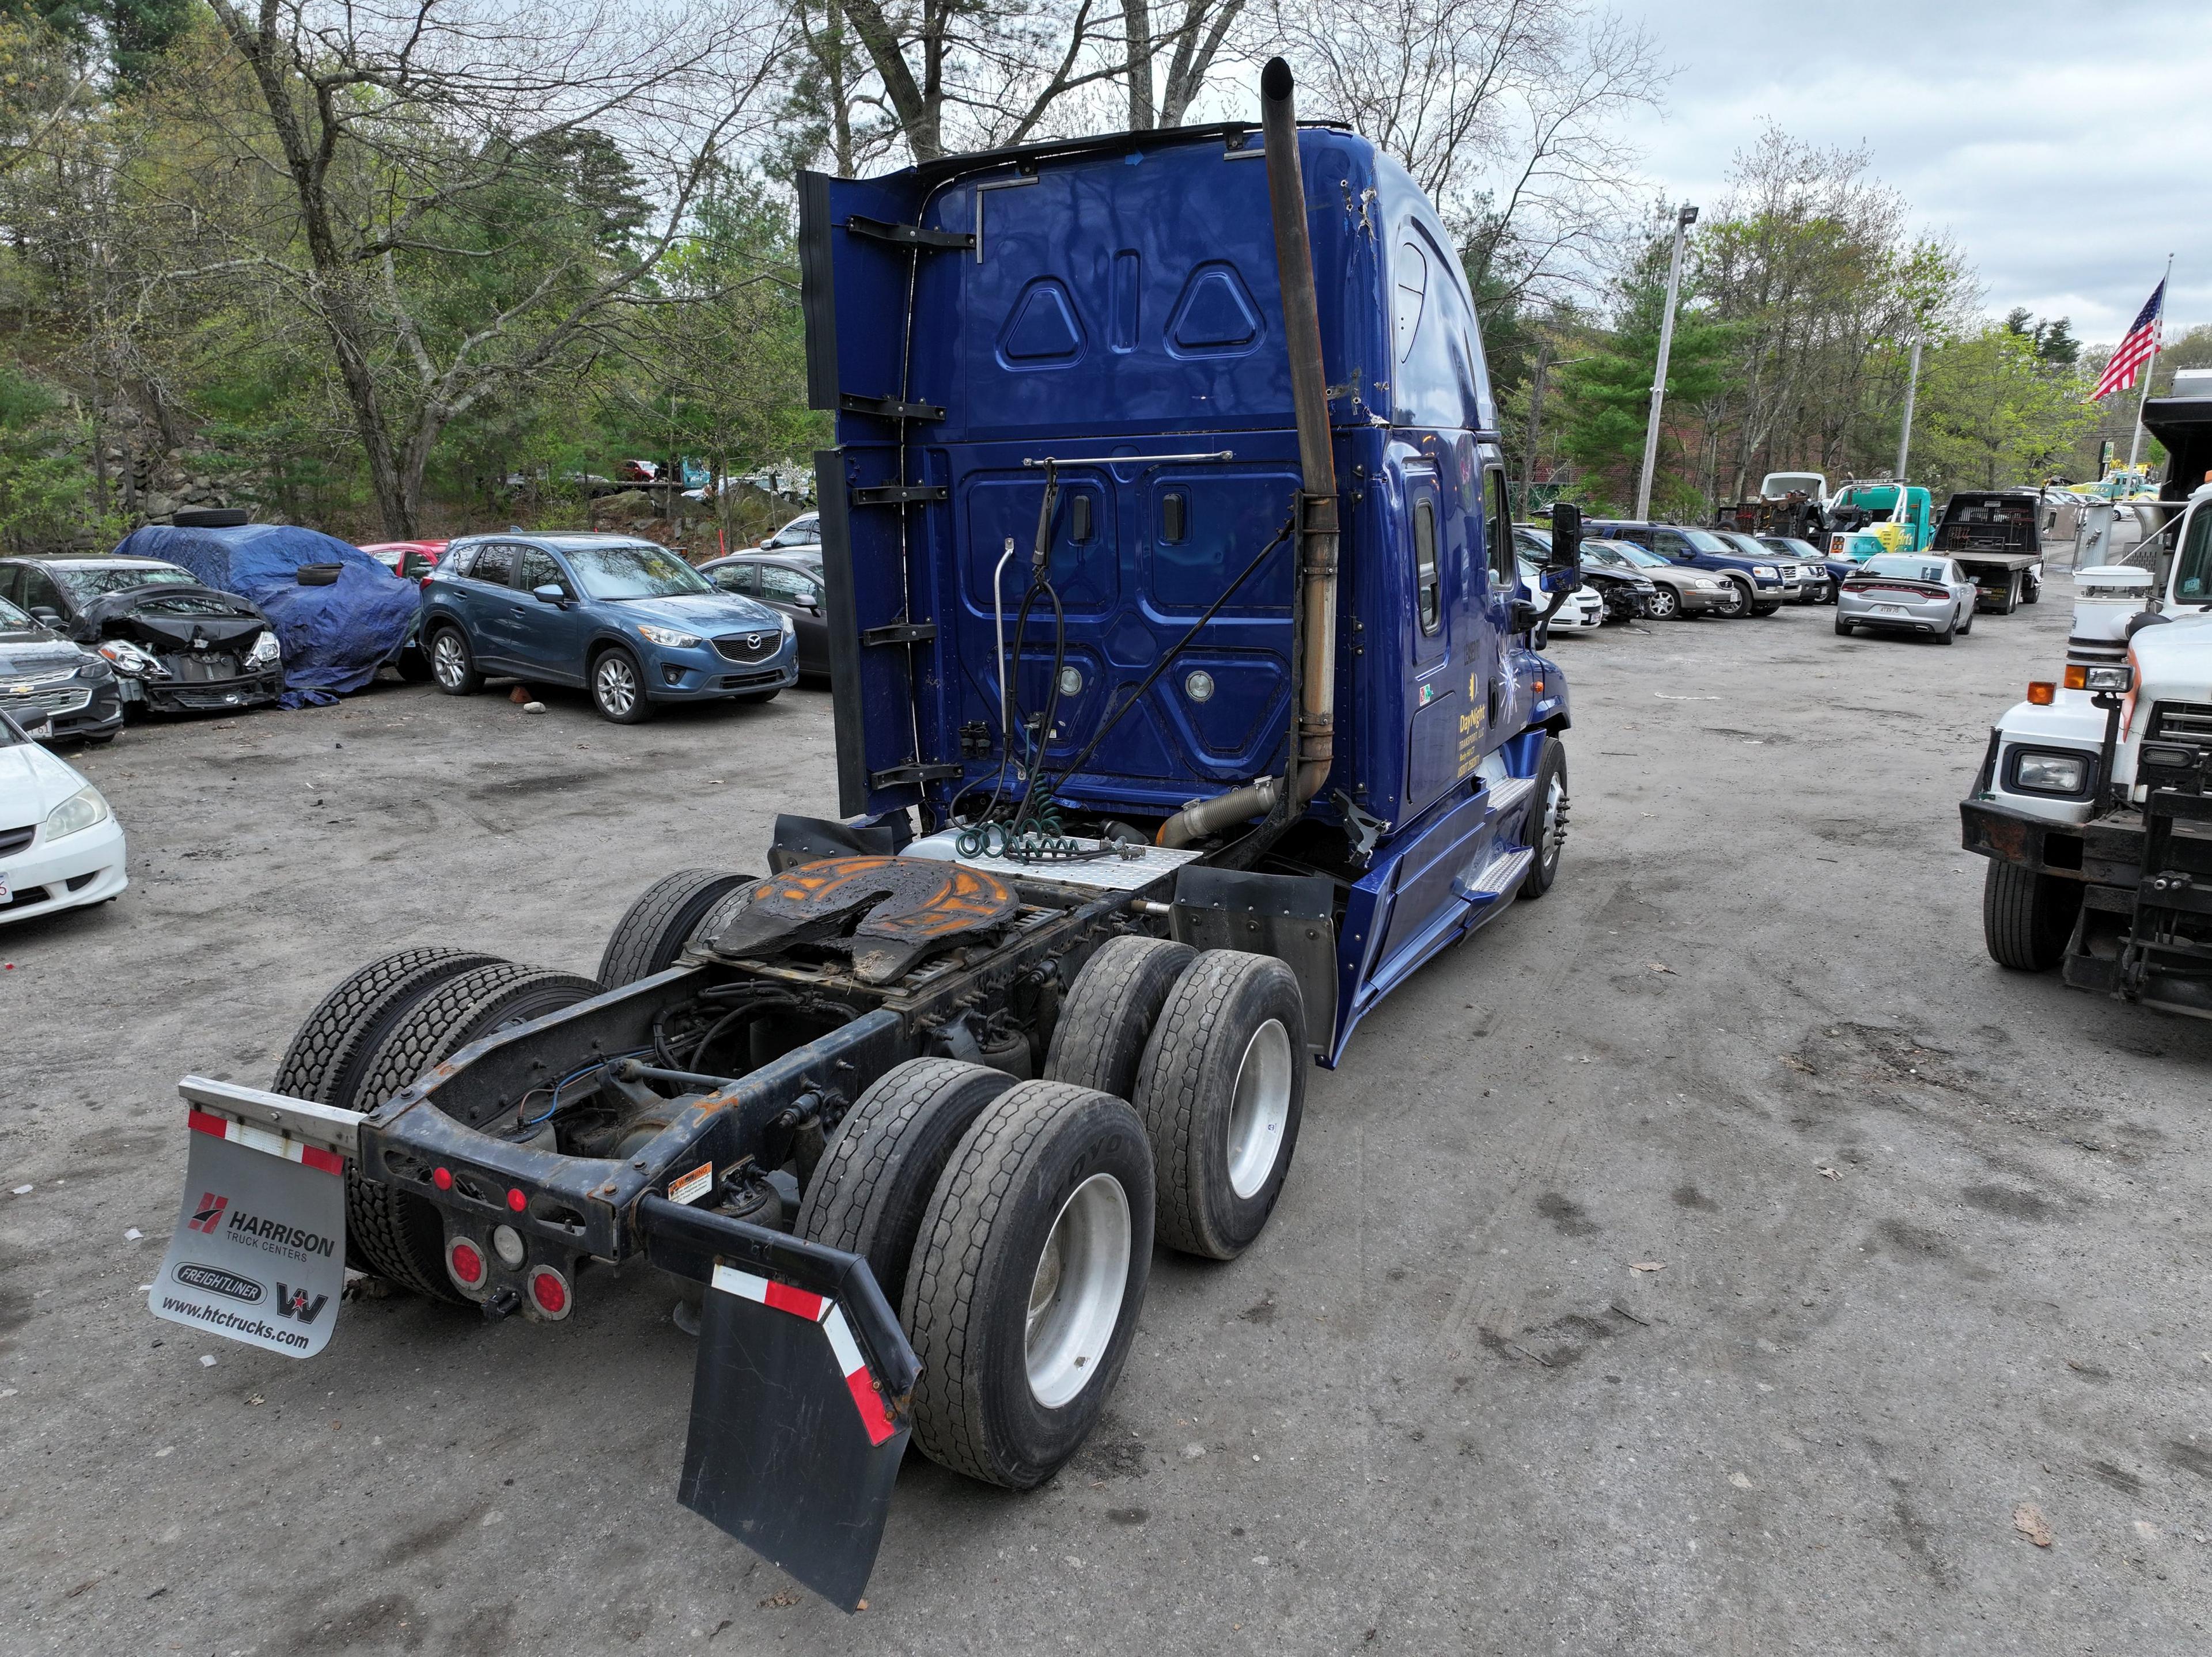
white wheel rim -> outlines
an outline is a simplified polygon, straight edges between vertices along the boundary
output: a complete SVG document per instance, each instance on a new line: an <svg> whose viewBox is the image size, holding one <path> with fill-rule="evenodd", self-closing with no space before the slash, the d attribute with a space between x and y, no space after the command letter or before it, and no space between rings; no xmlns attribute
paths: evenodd
<svg viewBox="0 0 2212 1657"><path fill-rule="evenodd" d="M1262 1189L1278 1162L1288 1123L1293 1062L1287 1031L1279 1020L1269 1019L1251 1036L1240 1064L1229 1125L1229 1179L1237 1197L1249 1199Z"/></svg>
<svg viewBox="0 0 2212 1657"><path fill-rule="evenodd" d="M433 647L434 667L441 683L449 686L459 684L465 672L460 643L453 634L448 632L440 634Z"/></svg>
<svg viewBox="0 0 2212 1657"><path fill-rule="evenodd" d="M1547 789L1540 831L1543 838L1538 852L1547 877L1556 867L1565 835L1559 822L1559 809L1565 798L1564 781L1554 774Z"/></svg>
<svg viewBox="0 0 2212 1657"><path fill-rule="evenodd" d="M601 704L609 713L624 716L632 710L637 696L635 678L625 659L611 654L602 661L596 675Z"/></svg>
<svg viewBox="0 0 2212 1657"><path fill-rule="evenodd" d="M1113 1336L1124 1296L1132 1255L1132 1226L1127 1198L1119 1181L1103 1172L1086 1180L1070 1195L1056 1217L1033 1273L1027 1311L1025 1351L1027 1377L1033 1397L1045 1408L1060 1408L1080 1394L1097 1374Z"/></svg>

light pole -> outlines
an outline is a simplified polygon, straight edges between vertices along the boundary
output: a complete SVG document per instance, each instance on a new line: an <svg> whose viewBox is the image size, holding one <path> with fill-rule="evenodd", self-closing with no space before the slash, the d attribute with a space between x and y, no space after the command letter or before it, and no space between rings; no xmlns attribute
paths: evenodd
<svg viewBox="0 0 2212 1657"><path fill-rule="evenodd" d="M1648 519L1664 392L1686 230L1698 218L1698 208L1686 203L1678 209L1667 286L1663 317L1652 390L1643 463L1639 480L1635 515L1638 522Z"/></svg>
<svg viewBox="0 0 2212 1657"><path fill-rule="evenodd" d="M1896 477L1899 487L1899 508L1895 517L1901 520L1903 516L1903 496L1917 393L1917 382L1922 362L1922 339L1916 334L1911 345L1907 390L1904 405L1899 447L1896 468Z"/></svg>
<svg viewBox="0 0 2212 1657"><path fill-rule="evenodd" d="M1532 386L1530 416L1521 499L1521 512L1525 518L1534 516L1531 503L1534 470L1540 440L1541 406L1546 377L1549 370L1591 360L1589 356L1556 361L1549 356L1550 342L1540 341L1536 366Z"/></svg>

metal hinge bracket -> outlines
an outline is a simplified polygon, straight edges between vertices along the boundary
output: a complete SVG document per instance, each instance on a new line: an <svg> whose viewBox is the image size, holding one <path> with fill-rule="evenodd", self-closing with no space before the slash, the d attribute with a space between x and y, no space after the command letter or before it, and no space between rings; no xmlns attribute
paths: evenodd
<svg viewBox="0 0 2212 1657"><path fill-rule="evenodd" d="M849 216L845 227L849 233L923 251L973 249L976 240L972 234L927 228L882 221L858 215Z"/></svg>

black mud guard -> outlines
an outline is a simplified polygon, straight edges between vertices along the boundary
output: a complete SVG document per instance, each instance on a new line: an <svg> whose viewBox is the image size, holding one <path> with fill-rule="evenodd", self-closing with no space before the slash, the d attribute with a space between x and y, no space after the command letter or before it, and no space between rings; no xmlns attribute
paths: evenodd
<svg viewBox="0 0 2212 1657"><path fill-rule="evenodd" d="M921 1366L865 1260L855 1255L650 1195L641 1200L635 1218L651 1264L706 1284L688 1437L678 1493L680 1502L848 1612L858 1609L878 1551L892 1490L911 1432L910 1397Z"/></svg>
<svg viewBox="0 0 2212 1657"><path fill-rule="evenodd" d="M1232 949L1274 956L1290 968L1298 982L1304 1005L1309 1048L1319 1053L1328 1051L1336 1021L1338 972L1334 883L1326 876L1297 876L1239 871L1188 863L1176 875L1170 926L1174 938L1199 949Z"/></svg>

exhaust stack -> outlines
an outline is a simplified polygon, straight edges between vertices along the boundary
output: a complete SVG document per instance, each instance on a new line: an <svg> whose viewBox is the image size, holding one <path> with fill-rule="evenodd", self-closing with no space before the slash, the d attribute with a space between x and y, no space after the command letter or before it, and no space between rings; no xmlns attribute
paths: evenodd
<svg viewBox="0 0 2212 1657"><path fill-rule="evenodd" d="M1302 471L1297 529L1299 600L1297 624L1303 665L1297 705L1293 804L1300 809L1317 793L1333 765L1339 525L1337 492L1319 319L1294 107L1294 78L1287 63L1277 57L1267 63L1261 76L1264 149ZM1187 807L1162 825L1158 843L1177 847L1274 808L1282 779L1269 777Z"/></svg>

